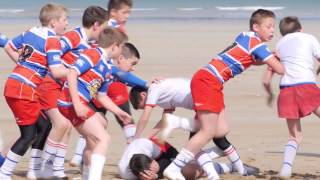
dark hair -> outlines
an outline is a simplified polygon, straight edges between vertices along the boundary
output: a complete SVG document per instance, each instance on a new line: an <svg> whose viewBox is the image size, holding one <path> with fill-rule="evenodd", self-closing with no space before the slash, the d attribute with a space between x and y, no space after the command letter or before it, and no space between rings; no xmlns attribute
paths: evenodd
<svg viewBox="0 0 320 180"><path fill-rule="evenodd" d="M140 107L138 107L139 105L140 100L141 102L140 93L143 92L147 92L147 89L139 87L140 86L134 86L130 91L129 98L132 105L135 110L136 110Z"/></svg>
<svg viewBox="0 0 320 180"><path fill-rule="evenodd" d="M133 3L132 0L109 0L108 5L108 11L110 14L111 10L120 10L124 4L125 5L131 7L132 7Z"/></svg>
<svg viewBox="0 0 320 180"><path fill-rule="evenodd" d="M250 30L253 30L253 25L255 24L259 24L261 23L263 19L268 18L275 18L275 16L274 12L273 12L269 10L261 9L257 9L259 10L254 11L251 16L250 21Z"/></svg>
<svg viewBox="0 0 320 180"><path fill-rule="evenodd" d="M142 173L145 170L149 170L151 164L153 160L151 158L144 154L134 154L131 158L129 162L129 166L133 174L139 177L141 171Z"/></svg>
<svg viewBox="0 0 320 180"><path fill-rule="evenodd" d="M280 21L279 26L280 32L282 36L286 35L287 34L296 32L301 30L302 28L302 27L299 21L298 17L294 16L286 16L288 17L285 17Z"/></svg>
<svg viewBox="0 0 320 180"><path fill-rule="evenodd" d="M136 58L140 59L140 54L138 50L132 43L126 42L123 47L122 51L122 55L126 58L136 57Z"/></svg>
<svg viewBox="0 0 320 180"><path fill-rule="evenodd" d="M82 19L82 23L83 27L88 28L92 27L96 22L100 25L107 21L108 19L108 12L103 8L99 6L91 6L87 8L86 8L83 14Z"/></svg>

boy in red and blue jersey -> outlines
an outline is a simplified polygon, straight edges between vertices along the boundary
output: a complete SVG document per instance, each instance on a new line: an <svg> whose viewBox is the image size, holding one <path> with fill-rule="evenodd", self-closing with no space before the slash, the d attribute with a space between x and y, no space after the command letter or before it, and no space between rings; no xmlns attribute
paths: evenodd
<svg viewBox="0 0 320 180"><path fill-rule="evenodd" d="M268 65L276 72L280 74L284 74L284 68L268 49L264 42L271 40L274 32L275 16L273 12L268 10L259 9L252 13L250 21L250 32L244 32L239 34L236 38L233 44L220 53L204 67L195 73L191 82L191 92L194 104L194 108L197 114L200 126L200 130L192 137L173 162L168 166L164 172L164 175L170 179L184 179L181 173L181 168L195 157L193 156L198 153L203 146L211 139L215 137L224 137L228 132L229 128L225 118L223 91L223 84L231 78L241 73L253 64L260 64L264 63ZM219 175L217 175L211 179L219 179Z"/></svg>
<svg viewBox="0 0 320 180"><path fill-rule="evenodd" d="M11 179L12 173L16 166L31 144L36 135L36 126L35 124L40 114L41 106L37 89L49 71L50 71L55 78L64 78L69 71L62 65L60 57L61 53L61 46L57 35L63 34L68 24L67 17L67 9L61 5L53 4L47 4L41 8L39 19L42 25L41 27L34 27L14 38L10 42L10 48L6 49L8 54L13 60L18 61L18 64L10 75L6 83L4 93L6 100L13 113L20 130L21 135L13 145L8 153L5 161L0 170L0 175L1 179ZM22 49L22 54L18 54L18 49Z"/></svg>

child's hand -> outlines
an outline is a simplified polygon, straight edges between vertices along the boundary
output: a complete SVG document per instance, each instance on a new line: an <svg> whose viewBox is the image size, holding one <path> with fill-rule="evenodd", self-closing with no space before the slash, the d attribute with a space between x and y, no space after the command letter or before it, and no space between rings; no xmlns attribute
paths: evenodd
<svg viewBox="0 0 320 180"><path fill-rule="evenodd" d="M140 172L140 179L145 180L153 180L158 179L158 174L157 174L154 172L150 170L145 170L142 172Z"/></svg>
<svg viewBox="0 0 320 180"><path fill-rule="evenodd" d="M123 111L119 111L121 112L117 113L117 115L121 120L124 124L125 125L129 124L131 121L132 117L127 113Z"/></svg>
<svg viewBox="0 0 320 180"><path fill-rule="evenodd" d="M89 111L88 107L81 103L78 103L74 105L74 108L77 116L83 119L88 119L88 116L87 116L89 112Z"/></svg>
<svg viewBox="0 0 320 180"><path fill-rule="evenodd" d="M157 77L153 78L150 82L149 81L147 86L149 87L152 83L158 84L166 78L160 77Z"/></svg>

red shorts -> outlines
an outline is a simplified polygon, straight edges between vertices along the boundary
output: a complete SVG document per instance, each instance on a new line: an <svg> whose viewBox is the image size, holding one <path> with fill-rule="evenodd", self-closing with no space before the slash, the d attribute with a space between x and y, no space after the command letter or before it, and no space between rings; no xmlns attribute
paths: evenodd
<svg viewBox="0 0 320 180"><path fill-rule="evenodd" d="M67 118L72 124L75 127L81 125L85 121L95 114L97 112L93 111L86 103L86 105L89 110L89 111L86 116L87 116L87 119L81 118L77 116L73 106L67 107L60 106L58 107L61 114Z"/></svg>
<svg viewBox="0 0 320 180"><path fill-rule="evenodd" d="M112 82L109 87L107 91L107 94L114 103L118 106L123 104L129 101L129 96L128 92L127 87L124 83L120 82L116 81L118 82ZM93 104L98 108L103 108L103 107L96 99L92 99Z"/></svg>
<svg viewBox="0 0 320 180"><path fill-rule="evenodd" d="M280 118L293 119L299 119L308 115L312 113L316 108L320 106L320 89L314 84L304 84L302 85L298 85L290 87L285 87L280 90L280 93L278 97L278 114Z"/></svg>
<svg viewBox="0 0 320 180"><path fill-rule="evenodd" d="M194 106L194 110L198 111L198 110L214 112L215 113L220 113L224 108L224 98L222 90L223 90L223 84L213 75L209 72L203 69L201 69L197 72L196 72L192 78L191 83L191 92L193 100Z"/></svg>
<svg viewBox="0 0 320 180"><path fill-rule="evenodd" d="M55 80L48 76L46 76L43 81L40 85L37 90L39 94L40 98L40 100L41 108L46 111L47 110L55 108L57 108L57 100L61 91L61 85L56 82Z"/></svg>
<svg viewBox="0 0 320 180"><path fill-rule="evenodd" d="M129 95L127 87L124 83L120 82L115 82L111 83L108 89L107 94L116 105L121 105L125 103L129 100Z"/></svg>
<svg viewBox="0 0 320 180"><path fill-rule="evenodd" d="M40 114L40 111L41 107L39 102L37 101L33 101L21 99L18 99L9 97L5 97L6 101L14 115L16 122L19 126L23 126L30 125L34 124L37 120Z"/></svg>

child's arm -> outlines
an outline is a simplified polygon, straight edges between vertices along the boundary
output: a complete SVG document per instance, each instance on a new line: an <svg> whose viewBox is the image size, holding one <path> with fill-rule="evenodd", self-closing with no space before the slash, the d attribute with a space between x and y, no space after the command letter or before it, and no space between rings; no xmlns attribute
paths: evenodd
<svg viewBox="0 0 320 180"><path fill-rule="evenodd" d="M119 79L120 81L125 83L132 87L137 86L148 89L148 83L140 78L129 72L126 72L121 70L115 66L112 66L112 75L113 75Z"/></svg>
<svg viewBox="0 0 320 180"><path fill-rule="evenodd" d="M271 84L272 78L274 74L274 73L271 68L268 67L265 72L263 76L263 81L262 79L263 85L263 86L265 90L266 91L268 96L267 98L267 102L268 106L271 106L274 99L274 96L271 88Z"/></svg>
<svg viewBox="0 0 320 180"><path fill-rule="evenodd" d="M131 116L127 113L120 109L105 93L98 93L97 98L97 99L101 104L103 107L109 111L110 111L116 115L121 119L124 124L129 124L127 123L131 122Z"/></svg>
<svg viewBox="0 0 320 180"><path fill-rule="evenodd" d="M68 72L67 78L69 89L71 99L76 113L78 117L80 117L86 119L87 113L89 112L88 108L81 103L80 98L78 94L78 73L75 69L70 69L69 74Z"/></svg>
<svg viewBox="0 0 320 180"><path fill-rule="evenodd" d="M14 63L17 63L19 58L19 53L10 46L9 43L4 47L5 51L10 58L12 60L13 60Z"/></svg>
<svg viewBox="0 0 320 180"><path fill-rule="evenodd" d="M139 138L140 138L142 133L146 126L150 118L152 111L154 107L150 106L145 106L144 110L138 122L136 132L134 138L134 139Z"/></svg>
<svg viewBox="0 0 320 180"><path fill-rule="evenodd" d="M69 69L62 65L59 66L51 67L50 66L50 70L54 78L63 78L67 76L69 72Z"/></svg>

